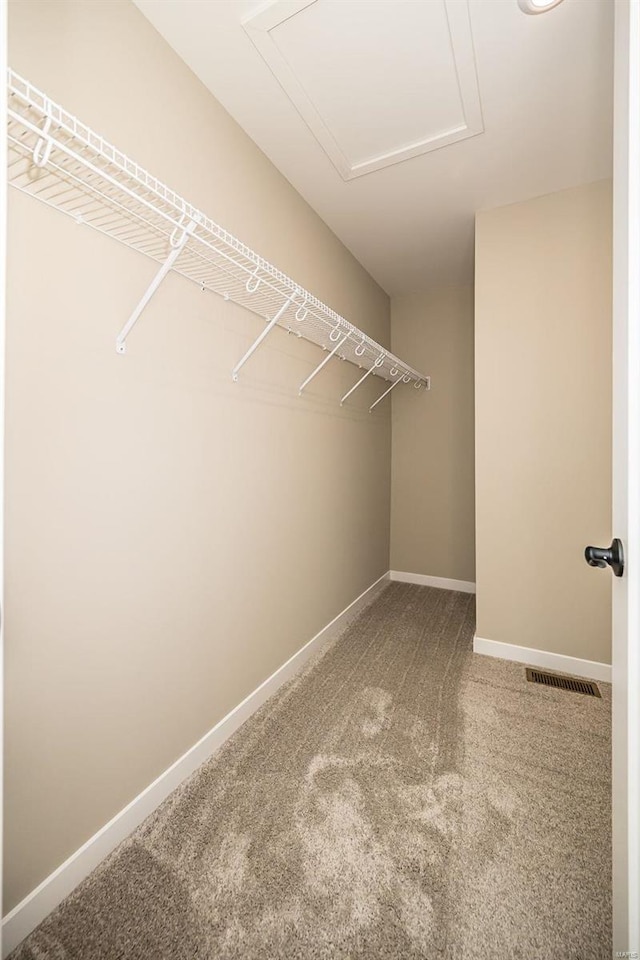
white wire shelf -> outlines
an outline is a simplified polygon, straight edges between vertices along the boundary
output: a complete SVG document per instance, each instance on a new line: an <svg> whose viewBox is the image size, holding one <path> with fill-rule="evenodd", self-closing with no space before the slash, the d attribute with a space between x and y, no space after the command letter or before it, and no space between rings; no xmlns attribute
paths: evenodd
<svg viewBox="0 0 640 960"><path fill-rule="evenodd" d="M240 369L276 325L323 348L326 355L300 388L301 393L334 355L358 366L365 372L341 403L371 374L392 383L369 409L373 409L400 382L429 389L430 381L350 323L138 165L10 69L8 79L8 173L10 185L134 249L161 264L160 270L118 335L115 349L124 354L127 336L171 268L196 284L244 307L269 322L260 335L234 369L233 378L237 380Z"/></svg>

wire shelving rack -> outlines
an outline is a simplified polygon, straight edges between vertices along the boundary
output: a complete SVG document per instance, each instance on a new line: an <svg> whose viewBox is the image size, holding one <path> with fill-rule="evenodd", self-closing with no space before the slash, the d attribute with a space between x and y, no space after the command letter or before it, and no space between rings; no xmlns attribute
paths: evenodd
<svg viewBox="0 0 640 960"><path fill-rule="evenodd" d="M341 399L342 404L368 376L373 375L391 383L371 406L370 411L400 383L430 389L430 378L416 371L310 293L133 161L15 72L8 70L8 173L10 185L57 209L74 219L136 250L160 264L156 276L116 338L116 351L125 354L127 337L169 270L173 270L202 287L244 307L268 323L231 373L236 381L242 367L276 325L321 347L327 353L309 377L300 386L300 394L334 356L356 364L364 372L358 381Z"/></svg>

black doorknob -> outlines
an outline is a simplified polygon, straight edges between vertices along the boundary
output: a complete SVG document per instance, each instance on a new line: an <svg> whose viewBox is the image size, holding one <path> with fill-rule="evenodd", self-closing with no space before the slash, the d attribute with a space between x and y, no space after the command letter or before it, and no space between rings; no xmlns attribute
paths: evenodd
<svg viewBox="0 0 640 960"><path fill-rule="evenodd" d="M609 548L603 548L592 546L587 546L585 550L585 559L590 566L604 568L609 565L616 577L622 577L624 569L624 556L622 542L616 537L612 542Z"/></svg>

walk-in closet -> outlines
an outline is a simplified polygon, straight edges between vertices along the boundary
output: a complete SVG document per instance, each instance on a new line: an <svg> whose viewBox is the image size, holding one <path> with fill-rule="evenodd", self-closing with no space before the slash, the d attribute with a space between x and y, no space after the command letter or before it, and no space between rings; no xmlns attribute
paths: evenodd
<svg viewBox="0 0 640 960"><path fill-rule="evenodd" d="M640 398L632 369L638 357L640 117L640 0L0 0L6 80L0 150L7 170L0 279L4 285L3 641L4 645L3 956L15 960L487 960L632 957L640 947L638 823L637 563Z"/></svg>

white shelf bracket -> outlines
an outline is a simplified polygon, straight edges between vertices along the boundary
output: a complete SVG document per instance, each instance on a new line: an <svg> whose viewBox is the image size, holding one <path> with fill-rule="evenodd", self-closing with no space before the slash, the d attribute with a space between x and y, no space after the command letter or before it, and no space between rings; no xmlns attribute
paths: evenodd
<svg viewBox="0 0 640 960"><path fill-rule="evenodd" d="M381 354L376 360L372 366L360 379L342 398L340 402L341 407L351 394L363 383L365 379L384 363L384 354Z"/></svg>
<svg viewBox="0 0 640 960"><path fill-rule="evenodd" d="M238 382L238 374L240 370L268 335L284 314L294 300L293 294L285 302L270 321L266 327L254 342L234 368L232 372L232 378L234 382Z"/></svg>
<svg viewBox="0 0 640 960"><path fill-rule="evenodd" d="M380 397L371 405L369 409L370 414L376 406L400 383L403 382L407 383L410 382L411 378L409 375L405 374L406 375L400 375L392 385L386 389Z"/></svg>
<svg viewBox="0 0 640 960"><path fill-rule="evenodd" d="M126 354L126 340L142 313L183 250L196 225L196 221L190 220L188 224L184 227L178 236L176 228L172 234L170 240L171 251L126 323L116 338L116 353L121 354Z"/></svg>
<svg viewBox="0 0 640 960"><path fill-rule="evenodd" d="M308 385L331 359L348 338L348 334L345 334L335 345L328 355L327 355L301 385L299 389L299 395L301 395L303 391Z"/></svg>

